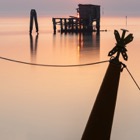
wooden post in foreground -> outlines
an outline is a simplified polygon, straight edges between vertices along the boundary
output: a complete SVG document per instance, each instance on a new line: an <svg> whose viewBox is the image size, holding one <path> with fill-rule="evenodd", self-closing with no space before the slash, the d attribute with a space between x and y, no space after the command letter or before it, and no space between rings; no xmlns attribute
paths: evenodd
<svg viewBox="0 0 140 140"><path fill-rule="evenodd" d="M105 76L101 86L97 97L93 108L90 115L89 119L82 137L82 140L110 140L110 136L112 127L114 113L116 102L120 76L121 68L121 64L119 63L117 64L110 62Z"/></svg>
<svg viewBox="0 0 140 140"><path fill-rule="evenodd" d="M110 51L108 55L111 56L112 56L116 53L117 53L115 58L111 60L107 70L103 81L98 94L92 110L88 121L84 132L82 138L82 140L110 140L111 133L113 121L114 114L117 97L117 93L119 84L120 74L121 71L124 66L119 60L120 53L123 57L125 61L126 60L127 62L128 57L126 53L127 49L126 48L126 44L130 43L133 39L133 35L131 34L130 34L126 37L125 38L125 33L128 31L124 29L122 29L122 36L120 36L117 30L114 30L114 34L117 42L115 47Z"/></svg>

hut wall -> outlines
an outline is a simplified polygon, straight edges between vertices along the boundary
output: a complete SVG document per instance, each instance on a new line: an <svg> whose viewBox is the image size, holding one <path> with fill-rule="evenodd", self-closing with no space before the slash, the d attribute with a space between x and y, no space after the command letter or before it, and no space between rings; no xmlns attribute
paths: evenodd
<svg viewBox="0 0 140 140"><path fill-rule="evenodd" d="M77 5L79 6L79 12L80 18L87 18L96 19L100 19L100 6L96 5L86 5L81 4Z"/></svg>

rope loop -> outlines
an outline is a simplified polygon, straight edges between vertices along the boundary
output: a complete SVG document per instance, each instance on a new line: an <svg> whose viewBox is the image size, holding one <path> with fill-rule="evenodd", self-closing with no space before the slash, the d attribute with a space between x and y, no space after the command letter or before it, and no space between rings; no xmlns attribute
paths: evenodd
<svg viewBox="0 0 140 140"><path fill-rule="evenodd" d="M107 62L109 62L109 60L96 62L88 63L80 64L76 64L70 65L72 64L62 65L57 64L59 65L49 64L41 64L33 63L22 61L12 59L4 57L0 57L0 59L3 59L4 60L13 62L18 63L29 65L37 66L44 67L77 67L88 66L92 65L99 64Z"/></svg>

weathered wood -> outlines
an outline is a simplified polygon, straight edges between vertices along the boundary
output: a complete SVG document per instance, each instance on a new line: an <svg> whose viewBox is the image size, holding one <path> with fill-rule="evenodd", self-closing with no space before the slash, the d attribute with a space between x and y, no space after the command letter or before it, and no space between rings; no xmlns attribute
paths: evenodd
<svg viewBox="0 0 140 140"><path fill-rule="evenodd" d="M52 18L53 26L54 33L56 33L56 29L58 28L55 28L59 25L61 27L59 28L61 32L82 32L89 31L89 27L91 26L87 26L87 20L80 18ZM92 25L90 29L92 31L93 31L92 29Z"/></svg>

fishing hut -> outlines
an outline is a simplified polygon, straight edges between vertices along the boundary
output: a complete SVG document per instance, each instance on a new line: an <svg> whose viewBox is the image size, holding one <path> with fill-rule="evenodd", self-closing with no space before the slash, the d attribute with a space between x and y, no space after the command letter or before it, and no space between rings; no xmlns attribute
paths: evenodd
<svg viewBox="0 0 140 140"><path fill-rule="evenodd" d="M52 18L54 33L56 33L57 25L61 26L60 27L60 29L61 33L66 32L64 33L71 32L91 32L95 31L99 32L100 30L100 7L99 5L83 4L79 4L77 10L76 8L77 12L77 17L73 16L69 16L69 18Z"/></svg>

